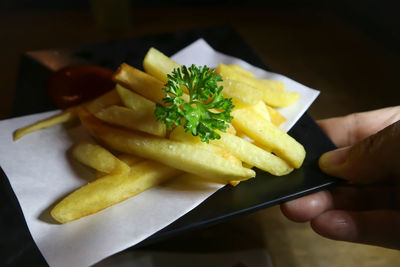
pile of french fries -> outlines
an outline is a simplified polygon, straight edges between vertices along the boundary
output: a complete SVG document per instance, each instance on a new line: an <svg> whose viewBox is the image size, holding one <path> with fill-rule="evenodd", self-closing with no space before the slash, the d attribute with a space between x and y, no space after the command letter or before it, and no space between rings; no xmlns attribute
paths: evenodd
<svg viewBox="0 0 400 267"><path fill-rule="evenodd" d="M219 132L221 139L211 140L209 144L201 142L199 137L188 134L179 126L168 132L164 123L156 120L154 113L156 103L162 103L165 96L164 85L167 81L167 75L174 69L182 66L152 47L144 57L143 65L145 72L123 63L114 74L113 78L116 83L115 89L89 102L67 109L56 115L26 127L17 130L14 134L14 140L21 138L25 134L78 118L98 143L80 143L73 148L73 156L80 162L94 169L97 179L73 192L58 203L51 212L54 219L61 223L66 223L97 212L129 198L179 175L190 173L193 178L202 178L217 182L236 185L241 181L254 177L256 173L250 168L255 167L277 176L284 175L301 166L305 156L305 151L302 145L278 127L286 119L274 108L288 106L299 100L300 94L285 90L282 82L256 78L253 73L236 65L227 65L220 63L215 72L223 76L224 96L232 99L235 107L232 113L234 119L226 132Z"/></svg>

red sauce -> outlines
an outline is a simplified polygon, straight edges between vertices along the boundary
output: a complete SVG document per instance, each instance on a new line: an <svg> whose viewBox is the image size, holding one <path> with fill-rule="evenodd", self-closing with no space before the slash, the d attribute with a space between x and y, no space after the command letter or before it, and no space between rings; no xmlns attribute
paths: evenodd
<svg viewBox="0 0 400 267"><path fill-rule="evenodd" d="M112 80L112 71L102 67L90 65L76 65L67 67L66 67L52 74L48 81L48 93L54 104L59 108L64 109L71 106L79 104L94 98L114 88L115 84Z"/></svg>

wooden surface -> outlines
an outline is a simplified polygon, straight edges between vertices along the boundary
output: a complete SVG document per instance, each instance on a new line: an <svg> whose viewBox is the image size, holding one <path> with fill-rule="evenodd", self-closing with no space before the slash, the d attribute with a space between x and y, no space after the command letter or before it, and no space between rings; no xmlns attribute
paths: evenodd
<svg viewBox="0 0 400 267"><path fill-rule="evenodd" d="M193 28L225 24L232 24L272 70L290 77L306 85L321 91L321 95L308 112L316 119L318 119L399 104L400 94L398 87L397 72L398 54L389 54L382 43L369 37L357 27L343 19L326 13L309 10L228 9L218 8L213 10L199 9L136 9L132 11L122 10L122 17L115 14L109 18L101 16L101 11L96 11L96 17L89 11L36 12L4 14L0 20L0 31L2 35L0 46L2 63L0 67L0 120L9 117L11 113L12 98L17 74L19 57L25 51L58 47ZM264 249L269 252L275 267L295 266L396 266L400 260L400 255L398 251L362 245L334 241L323 238L314 233L307 224L299 224L290 222L281 215L278 206L240 217L210 228L186 234L161 244L157 248L179 251L202 251Z"/></svg>

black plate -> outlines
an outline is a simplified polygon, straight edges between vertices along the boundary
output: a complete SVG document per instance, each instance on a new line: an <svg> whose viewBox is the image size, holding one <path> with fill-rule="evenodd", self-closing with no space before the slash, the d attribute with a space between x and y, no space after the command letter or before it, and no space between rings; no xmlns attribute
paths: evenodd
<svg viewBox="0 0 400 267"><path fill-rule="evenodd" d="M307 154L303 167L284 177L275 177L261 171L257 171L257 178L241 183L238 187L226 186L218 191L196 208L167 227L151 236L136 246L143 246L180 233L220 222L234 216L251 212L330 186L338 180L327 176L320 171L317 164L318 157L324 152L336 148L333 144L306 113L288 133L306 147ZM109 42L83 45L69 48L51 50L65 55L70 58L72 62L79 61L115 69L123 62L139 67L145 54L150 46L154 46L166 54L171 55L200 38L204 38L213 48L219 51L242 59L253 65L266 69L267 67L237 33L229 27L212 28L186 31L133 38ZM43 265L45 262L33 241L26 226L21 210L9 184L7 179L1 179L0 206L1 215L0 228L1 233L0 266L22 266ZM46 92L46 82L52 71L40 62L40 56L33 57L31 52L22 56L14 101L13 116L19 116L55 109Z"/></svg>

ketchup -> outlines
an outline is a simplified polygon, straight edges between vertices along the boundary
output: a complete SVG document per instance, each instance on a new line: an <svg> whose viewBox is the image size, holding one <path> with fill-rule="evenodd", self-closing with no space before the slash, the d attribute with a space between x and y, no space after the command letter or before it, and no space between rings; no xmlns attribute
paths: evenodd
<svg viewBox="0 0 400 267"><path fill-rule="evenodd" d="M66 67L52 74L48 81L48 93L54 104L59 108L64 109L74 105L76 105L97 97L114 88L115 84L112 80L112 71L102 67L91 65L77 65Z"/></svg>

